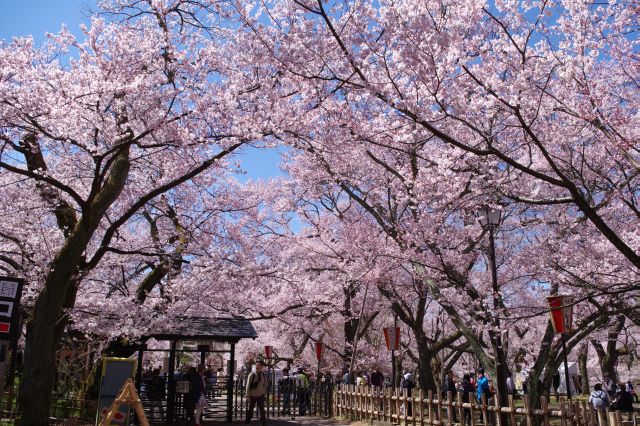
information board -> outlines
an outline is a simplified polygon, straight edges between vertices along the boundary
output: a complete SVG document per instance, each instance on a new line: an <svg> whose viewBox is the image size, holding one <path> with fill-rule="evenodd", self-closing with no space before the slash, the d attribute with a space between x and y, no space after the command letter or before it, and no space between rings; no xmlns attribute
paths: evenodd
<svg viewBox="0 0 640 426"><path fill-rule="evenodd" d="M103 358L101 383L98 407L98 411L96 415L96 426L107 413L109 408L118 394L129 378L133 378L136 370L136 360L125 358ZM123 405L113 419L111 425L129 425L129 420L130 406Z"/></svg>
<svg viewBox="0 0 640 426"><path fill-rule="evenodd" d="M18 278L6 277L0 277L0 340L11 340L19 336L19 326L20 302L23 284L23 280Z"/></svg>

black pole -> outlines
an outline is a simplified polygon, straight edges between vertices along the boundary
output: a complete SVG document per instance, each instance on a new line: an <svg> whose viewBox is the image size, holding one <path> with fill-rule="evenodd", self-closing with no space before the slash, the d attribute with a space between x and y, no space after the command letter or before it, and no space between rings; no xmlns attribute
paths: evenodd
<svg viewBox="0 0 640 426"><path fill-rule="evenodd" d="M397 386L397 374L396 370L395 351L395 338L394 341L390 341L391 348L392 376L390 383L391 383L391 387L395 389ZM397 315L394 315L394 334L396 333L397 329Z"/></svg>
<svg viewBox="0 0 640 426"><path fill-rule="evenodd" d="M568 354L566 345L566 341L564 333L562 333L561 336L562 344L563 348L564 358L563 362L564 362L565 377L567 396L568 399L571 400L571 392L569 379L568 362Z"/></svg>
<svg viewBox="0 0 640 426"><path fill-rule="evenodd" d="M226 422L231 424L232 420L233 398L233 381L234 375L235 353L235 343L231 343L230 358L228 371L227 386L227 407Z"/></svg>
<svg viewBox="0 0 640 426"><path fill-rule="evenodd" d="M135 382L136 389L138 393L138 395L140 394L142 379L142 372L143 368L142 367L144 351L147 345L141 344L138 347L137 368Z"/></svg>
<svg viewBox="0 0 640 426"><path fill-rule="evenodd" d="M490 334L494 343L496 371L496 385L500 406L504 407L508 406L508 398L506 388L506 363L502 338L502 334L500 328L500 320L497 312L494 312L493 320L494 330ZM488 225L490 245L489 243L489 253L492 281L493 299L494 311L502 308L503 304L499 292L497 277L497 271L494 234L494 225ZM502 424L506 424L507 414L501 414Z"/></svg>
<svg viewBox="0 0 640 426"><path fill-rule="evenodd" d="M175 382L174 378L176 347L176 341L171 339L170 346L170 351L168 371L168 380L167 403L166 424L173 424L174 419L175 401Z"/></svg>

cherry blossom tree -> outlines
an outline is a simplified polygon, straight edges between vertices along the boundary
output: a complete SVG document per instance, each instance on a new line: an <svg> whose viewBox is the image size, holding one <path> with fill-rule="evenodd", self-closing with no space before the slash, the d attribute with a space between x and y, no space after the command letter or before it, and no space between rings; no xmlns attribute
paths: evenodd
<svg viewBox="0 0 640 426"><path fill-rule="evenodd" d="M7 200L23 199L12 206L12 219L3 224L3 246L5 270L19 274L29 269L27 299L34 302L28 309L21 405L25 424L47 424L56 351L68 317L86 278L107 259L115 267L113 254L143 256L155 253L159 263L152 268L157 275L166 275L181 268L180 254L186 247L176 209L177 193L163 198L181 186L189 186L191 191L210 187L235 165L225 159L247 143L261 137L269 130L269 117L250 108L253 75L225 60L224 27L216 37L182 29L180 12L157 2L146 5L149 14L120 23L95 18L79 40L64 29L42 47L36 47L28 37L0 45L0 105L0 130L3 189ZM141 303L158 280L151 274L138 287L136 299ZM124 239L130 230L145 228L146 244ZM165 235L172 234L164 244L157 237L162 226ZM181 2L183 12L189 8L189 2ZM119 275L115 269L107 279Z"/></svg>

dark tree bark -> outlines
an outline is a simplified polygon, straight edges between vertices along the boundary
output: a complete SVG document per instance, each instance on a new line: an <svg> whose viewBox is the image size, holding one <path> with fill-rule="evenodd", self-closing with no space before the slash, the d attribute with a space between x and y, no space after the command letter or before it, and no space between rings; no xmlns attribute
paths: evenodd
<svg viewBox="0 0 640 426"><path fill-rule="evenodd" d="M580 345L578 353L578 362L580 375L582 379L582 395L589 395L590 391L589 379L588 374L587 365L589 344L586 342Z"/></svg>
<svg viewBox="0 0 640 426"><path fill-rule="evenodd" d="M81 218L70 232L62 248L55 257L50 267L43 289L37 299L30 317L27 322L27 334L25 344L25 354L20 396L20 404L22 411L22 425L49 425L49 411L54 383L56 366L56 354L61 337L68 319L63 309L73 307L79 278L79 267L84 258L84 253L90 240L107 210L117 198L125 185L129 170L129 149L127 145L117 156L111 167L108 179L92 201L86 208Z"/></svg>
<svg viewBox="0 0 640 426"><path fill-rule="evenodd" d="M606 349L598 340L590 340L595 349L597 354L601 371L604 379L608 378L618 383L617 366L618 360L620 355L627 352L625 350L617 347L618 342L618 338L624 327L627 318L621 314L616 317L607 334L607 338Z"/></svg>

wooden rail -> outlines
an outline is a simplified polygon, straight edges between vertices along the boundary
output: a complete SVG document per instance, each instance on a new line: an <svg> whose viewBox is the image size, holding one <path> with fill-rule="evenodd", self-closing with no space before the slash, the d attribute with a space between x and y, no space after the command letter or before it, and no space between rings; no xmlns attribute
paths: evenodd
<svg viewBox="0 0 640 426"><path fill-rule="evenodd" d="M620 412L596 411L583 400L561 400L559 409L550 409L546 397L540 397L540 408L534 409L527 395L523 397L523 407L516 407L513 396L509 396L509 406L500 408L497 398L492 398L493 404L488 404L484 396L479 403L474 392L469 394L469 402L463 402L459 392L455 400L449 392L444 399L441 392L424 392L420 390L410 393L405 389L376 388L369 386L337 385L334 392L333 403L333 411L337 417L360 421L377 421L405 425L451 426L468 424L472 426L484 425L505 426L549 426L553 425L566 426L637 426L636 419L623 420L629 416Z"/></svg>

